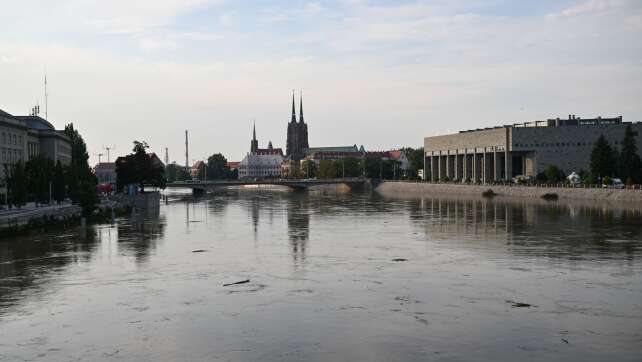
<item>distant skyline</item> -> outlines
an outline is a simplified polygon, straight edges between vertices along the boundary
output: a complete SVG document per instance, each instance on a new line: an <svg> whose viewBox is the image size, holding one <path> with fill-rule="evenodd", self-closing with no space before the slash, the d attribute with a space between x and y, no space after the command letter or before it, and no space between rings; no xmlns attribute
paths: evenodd
<svg viewBox="0 0 642 362"><path fill-rule="evenodd" d="M190 159L200 159L221 151L231 161L239 161L248 152L254 119L261 148L271 140L275 147L285 147L287 125L290 116L292 89L303 94L310 146L362 145L374 150L421 145L424 136L573 114L583 117L623 115L625 121L642 121L642 4L639 0L481 1L445 0L428 1L342 0L324 1L126 0L25 0L3 4L0 19L0 109L16 115L26 115L38 100L44 117L44 76L46 70L49 95L49 119L58 129L73 121L87 142L93 164L104 146L116 145L115 155L130 153L133 140L146 140L163 160L165 147L169 147L170 160L184 164L184 129L190 130Z"/></svg>

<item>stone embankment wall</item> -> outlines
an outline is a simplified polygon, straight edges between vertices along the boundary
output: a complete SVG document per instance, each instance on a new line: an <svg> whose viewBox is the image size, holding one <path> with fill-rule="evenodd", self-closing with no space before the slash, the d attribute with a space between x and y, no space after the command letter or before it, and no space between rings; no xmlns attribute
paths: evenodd
<svg viewBox="0 0 642 362"><path fill-rule="evenodd" d="M416 183L398 182L383 182L374 189L379 193L391 195L397 194L406 196L413 195L420 196L424 195L437 196L459 195L474 196L481 197L483 192L490 189L499 197L509 197L540 198L545 194L553 193L558 195L559 199L570 199L604 201L629 202L642 203L642 190L624 190L601 188L595 188L591 189L585 188L541 187L521 186L500 186L478 185L446 184Z"/></svg>

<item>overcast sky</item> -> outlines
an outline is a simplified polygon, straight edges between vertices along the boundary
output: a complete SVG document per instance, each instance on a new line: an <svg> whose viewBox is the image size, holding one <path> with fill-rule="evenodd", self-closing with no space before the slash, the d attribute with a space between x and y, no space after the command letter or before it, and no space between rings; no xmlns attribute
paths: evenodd
<svg viewBox="0 0 642 362"><path fill-rule="evenodd" d="M422 137L459 130L576 114L582 117L622 115L625 120L642 121L642 0L556 0L520 1L494 0L376 1L342 0L326 1L214 0L24 0L3 2L0 13L0 109L16 115L25 115L36 102L44 103L43 78L46 69L49 88L49 119L58 129L73 121L87 142L94 162L104 146L115 145L117 154L130 152L132 140L146 140L161 157L168 146L171 160L184 163L184 129L190 130L190 162L219 151L232 161L239 161L249 149L253 119L261 148L270 140L278 147L284 147L292 90L303 90L305 119L309 125L310 146L362 145L371 150L422 145Z"/></svg>

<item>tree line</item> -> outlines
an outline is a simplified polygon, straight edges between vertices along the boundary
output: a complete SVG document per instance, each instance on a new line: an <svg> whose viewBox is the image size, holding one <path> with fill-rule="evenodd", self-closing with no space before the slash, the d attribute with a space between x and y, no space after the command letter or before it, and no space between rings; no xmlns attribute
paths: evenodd
<svg viewBox="0 0 642 362"><path fill-rule="evenodd" d="M229 168L227 159L220 153L215 153L208 157L207 161L198 169L195 177L201 180L230 180L238 178L238 170ZM173 163L166 166L166 174L168 182L183 181L187 181L193 179L188 169L175 163Z"/></svg>
<svg viewBox="0 0 642 362"><path fill-rule="evenodd" d="M94 208L98 201L96 193L97 180L88 164L89 157L84 140L72 123L65 126L64 134L69 138L71 145L71 159L69 164L63 165L60 161L56 162L43 155L36 155L25 162L21 161L11 165L4 165L8 207L21 207L32 200L36 205L49 204L51 200L60 203L68 197L73 203L82 206L84 214L89 214Z"/></svg>

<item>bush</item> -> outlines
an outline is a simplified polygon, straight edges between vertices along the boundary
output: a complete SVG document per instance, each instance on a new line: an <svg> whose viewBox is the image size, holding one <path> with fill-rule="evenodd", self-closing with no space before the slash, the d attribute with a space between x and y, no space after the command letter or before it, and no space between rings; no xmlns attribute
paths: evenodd
<svg viewBox="0 0 642 362"><path fill-rule="evenodd" d="M543 195L542 194L541 198L548 201L554 201L559 199L559 198L558 194L554 193L547 193Z"/></svg>
<svg viewBox="0 0 642 362"><path fill-rule="evenodd" d="M491 198L497 195L492 189L488 189L482 193L482 196L487 198Z"/></svg>
<svg viewBox="0 0 642 362"><path fill-rule="evenodd" d="M602 180L602 184L605 185L610 185L612 184L612 180L610 176L605 176Z"/></svg>

